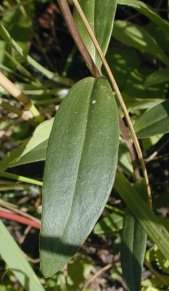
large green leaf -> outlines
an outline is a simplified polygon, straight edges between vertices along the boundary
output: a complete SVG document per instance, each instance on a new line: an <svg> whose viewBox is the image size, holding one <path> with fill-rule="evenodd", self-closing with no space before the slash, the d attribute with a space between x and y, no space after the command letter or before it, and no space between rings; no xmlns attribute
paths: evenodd
<svg viewBox="0 0 169 291"><path fill-rule="evenodd" d="M112 32L114 20L117 4L117 0L90 0L88 1L84 0L80 0L80 4L84 12L93 31L104 54L106 53L109 43ZM98 67L100 67L102 63L93 43L89 36L83 23L77 11L75 9L74 17L78 30L81 35L82 38L93 59L93 60ZM103 13L104 11L104 15L103 17Z"/></svg>
<svg viewBox="0 0 169 291"><path fill-rule="evenodd" d="M56 116L49 140L44 179L42 221L42 225L40 242L41 254L41 270L46 277L50 276L61 269L70 259L83 243L91 231L102 212L112 188L116 170L119 139L118 117L117 108L112 90L107 80L103 78L96 79L88 77L79 82L72 88L60 107Z"/></svg>
<svg viewBox="0 0 169 291"><path fill-rule="evenodd" d="M30 265L27 260L25 255L21 250L12 237L5 226L4 225L0 219L0 254L2 258L6 263L8 266L10 271L14 273L14 274L17 278L24 288L24 290L35 291L44 291L44 289L40 283L40 282Z"/></svg>
<svg viewBox="0 0 169 291"><path fill-rule="evenodd" d="M141 138L145 138L153 136L153 135L162 134L169 132L169 100L167 100L155 106L149 110L147 111L135 122L134 127L138 137Z"/></svg>
<svg viewBox="0 0 169 291"><path fill-rule="evenodd" d="M124 278L130 291L139 291L141 283L141 276L143 265L145 252L146 248L147 236L143 228L138 221L127 207L124 218L124 222L123 227L122 234L121 261L123 273ZM139 181L136 185L138 191L145 196L146 192L145 184L143 181Z"/></svg>
<svg viewBox="0 0 169 291"><path fill-rule="evenodd" d="M153 56L161 61L165 64L169 65L169 59L168 57L161 48L158 44L154 37L149 34L143 27L129 23L129 22L125 21L117 20L119 21L115 21L114 25L113 36L116 39L120 42L128 46L130 46L136 48L142 52L147 53Z"/></svg>
<svg viewBox="0 0 169 291"><path fill-rule="evenodd" d="M168 258L169 260L169 234L166 228L161 222L161 221L153 212L147 205L127 179L121 174L117 173L116 178L114 185L115 190L117 191L125 202L127 206L144 229L147 234L150 238L158 247L161 251L167 260Z"/></svg>
<svg viewBox="0 0 169 291"><path fill-rule="evenodd" d="M143 2L138 0L118 0L118 5L123 5L131 7L135 9L146 16L161 28L168 34L169 27L169 23L158 15L150 6Z"/></svg>

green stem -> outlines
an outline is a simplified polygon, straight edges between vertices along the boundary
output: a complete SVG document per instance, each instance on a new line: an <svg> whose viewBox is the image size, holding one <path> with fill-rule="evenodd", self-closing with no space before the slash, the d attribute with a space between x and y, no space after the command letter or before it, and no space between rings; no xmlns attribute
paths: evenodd
<svg viewBox="0 0 169 291"><path fill-rule="evenodd" d="M43 184L42 182L37 180L33 179L18 175L10 173L5 172L1 172L3 173L0 173L0 176L3 177L8 178L10 179L19 181L24 183L33 184L38 186L42 186Z"/></svg>

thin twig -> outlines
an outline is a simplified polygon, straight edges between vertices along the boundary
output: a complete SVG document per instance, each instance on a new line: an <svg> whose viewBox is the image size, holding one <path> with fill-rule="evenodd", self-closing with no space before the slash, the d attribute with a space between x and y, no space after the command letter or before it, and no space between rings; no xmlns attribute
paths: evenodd
<svg viewBox="0 0 169 291"><path fill-rule="evenodd" d="M132 142L129 135L129 131L124 122L122 118L120 118L119 121L120 128L122 133L127 146L130 154L133 166L134 173L137 180L139 180L141 178L139 169L137 163L137 158L136 154L135 149L133 146L133 140Z"/></svg>
<svg viewBox="0 0 169 291"><path fill-rule="evenodd" d="M62 14L63 15L68 28L69 28L70 33L76 44L83 58L86 62L86 64L92 75L97 78L98 77L102 74L100 72L98 69L92 59L81 37L75 25L74 26L74 21L70 10L66 0L58 0L58 1Z"/></svg>
<svg viewBox="0 0 169 291"><path fill-rule="evenodd" d="M10 104L10 103L3 100L1 102L0 100L0 104L3 108L12 113L14 113L24 120L25 121L26 121L33 126L36 126L37 125L35 121L32 118L32 113L31 115L30 111L22 111L14 106Z"/></svg>
<svg viewBox="0 0 169 291"><path fill-rule="evenodd" d="M146 159L145 160L146 164L147 163L155 159L155 158L164 147L169 143L169 139L167 139L167 140L163 142L163 144L159 146L159 148L155 151Z"/></svg>
<svg viewBox="0 0 169 291"><path fill-rule="evenodd" d="M148 197L149 201L150 207L152 207L152 203L151 190L148 176L147 171L143 157L142 151L139 143L132 123L127 109L120 91L115 79L109 66L102 51L94 34L91 28L85 15L84 14L82 9L78 1L79 0L73 0L73 2L81 18L94 45L102 61L107 73L115 92L121 107L123 111L128 125L130 129L131 135L135 146L144 176L146 184Z"/></svg>
<svg viewBox="0 0 169 291"><path fill-rule="evenodd" d="M167 281L160 273L155 270L151 264L152 263L146 262L144 263L146 266L156 277L157 278L164 284L167 286L168 286L168 282Z"/></svg>
<svg viewBox="0 0 169 291"><path fill-rule="evenodd" d="M9 220L15 221L22 224L30 226L37 229L40 229L40 223L37 222L28 218L24 217L14 213L8 211L2 210L0 210L0 218L6 219Z"/></svg>
<svg viewBox="0 0 169 291"><path fill-rule="evenodd" d="M20 102L23 103L27 110L28 109L31 113L34 117L37 122L42 122L43 120L43 119L39 112L35 106L29 98L13 83L1 72L0 73L0 86L1 86L10 94Z"/></svg>
<svg viewBox="0 0 169 291"><path fill-rule="evenodd" d="M20 215L21 216L28 218L38 223L40 223L40 220L37 218L36 218L29 214L22 211L22 210L12 207L12 205L10 203L6 202L1 199L0 200L0 205L3 206L3 211L5 207L8 211L11 211Z"/></svg>
<svg viewBox="0 0 169 291"><path fill-rule="evenodd" d="M87 288L92 282L96 280L97 276L98 277L103 273L108 270L112 267L112 264L109 264L107 265L102 268L91 277L86 283L82 289L83 290Z"/></svg>

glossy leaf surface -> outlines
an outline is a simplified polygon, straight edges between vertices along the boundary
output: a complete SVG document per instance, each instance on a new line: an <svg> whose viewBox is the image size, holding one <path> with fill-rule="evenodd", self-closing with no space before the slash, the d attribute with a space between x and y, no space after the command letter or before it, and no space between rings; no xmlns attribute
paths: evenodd
<svg viewBox="0 0 169 291"><path fill-rule="evenodd" d="M70 90L68 95L61 105L56 116L49 140L44 178L43 201L42 224L40 245L41 251L41 269L46 277L50 276L61 269L70 259L83 243L91 231L102 212L112 188L116 170L119 139L118 116L117 109L112 90L107 80L103 78L96 79L92 78L86 78L79 82Z"/></svg>
<svg viewBox="0 0 169 291"><path fill-rule="evenodd" d="M104 54L105 54L107 50L112 32L114 20L117 4L117 0L103 0L105 1L99 0L90 0L88 1L84 0L80 0L80 4L93 31ZM87 48L93 59L93 60L98 67L100 67L102 63L98 54L91 39L90 38L82 21L77 11L75 9L74 17L78 30Z"/></svg>
<svg viewBox="0 0 169 291"><path fill-rule="evenodd" d="M155 106L149 110L144 113L135 123L134 127L137 133L137 136L140 138L144 138L153 136L159 134L164 134L168 132L169 132L169 101L167 100Z"/></svg>

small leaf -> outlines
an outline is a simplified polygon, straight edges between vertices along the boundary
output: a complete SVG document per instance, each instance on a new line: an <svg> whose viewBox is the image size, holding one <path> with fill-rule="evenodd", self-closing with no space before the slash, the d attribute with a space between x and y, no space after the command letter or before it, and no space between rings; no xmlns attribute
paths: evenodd
<svg viewBox="0 0 169 291"><path fill-rule="evenodd" d="M105 55L107 50L111 36L113 28L114 19L116 11L117 4L117 0L103 0L105 1L99 0L90 0L88 1L84 0L80 0L80 4L87 19L94 33L103 52ZM102 63L93 43L77 11L75 9L74 17L78 30L88 50L91 55L93 60L97 67L101 67ZM104 12L104 18L103 15L103 10Z"/></svg>
<svg viewBox="0 0 169 291"><path fill-rule="evenodd" d="M169 100L167 100L155 106L149 110L144 113L140 118L138 118L134 125L135 130L137 134L138 138L145 138L153 136L159 134L164 134L168 132L169 132Z"/></svg>
<svg viewBox="0 0 169 291"><path fill-rule="evenodd" d="M147 234L150 238L158 247L161 251L165 257L165 258L169 260L169 234L166 228L161 222L160 220L147 205L130 183L123 175L118 173L117 175L116 173L116 178L114 186L115 189L120 195L125 202L127 206L142 226Z"/></svg>
<svg viewBox="0 0 169 291"><path fill-rule="evenodd" d="M150 6L143 2L138 0L118 0L118 5L123 5L128 6L134 8L141 13L146 16L156 24L168 34L169 27L169 23L158 15Z"/></svg>
<svg viewBox="0 0 169 291"><path fill-rule="evenodd" d="M169 80L169 68L165 68L154 72L147 77L145 82L145 86L150 86L162 83L168 82Z"/></svg>
<svg viewBox="0 0 169 291"><path fill-rule="evenodd" d="M68 95L62 103L57 113L49 140L44 178L42 224L40 243L41 255L41 269L44 275L48 277L60 270L71 258L83 243L91 231L102 212L112 188L117 165L117 161L119 138L118 117L117 108L112 90L107 80L103 78L96 79L92 78L86 78L79 82L70 90Z"/></svg>
<svg viewBox="0 0 169 291"><path fill-rule="evenodd" d="M169 59L167 55L166 55L158 44L156 40L142 27L137 25L132 24L126 21L122 21L118 20L120 21L115 21L114 25L113 36L116 39L120 42L128 46L130 46L135 48L141 51L141 52L148 53L161 61L165 64L169 65Z"/></svg>
<svg viewBox="0 0 169 291"><path fill-rule="evenodd" d="M40 282L30 265L26 259L26 257L14 240L1 220L0 221L0 254L2 258L6 263L8 266L10 271L14 273L14 274L18 279L24 288L24 290L35 291L35 290L40 291L44 291L44 289L40 283Z"/></svg>
<svg viewBox="0 0 169 291"><path fill-rule="evenodd" d="M32 137L28 142L24 150L18 158L14 161L12 162L10 166L16 166L24 164L26 164L43 160L45 159L48 140L52 128L53 122L53 117L52 119L45 121L38 126L37 127L34 132Z"/></svg>
<svg viewBox="0 0 169 291"><path fill-rule="evenodd" d="M146 248L147 236L144 229L143 228L133 215L127 207L124 218L124 223L122 233L121 259L123 274L125 280L130 291L138 291L140 290L141 280L141 274L143 266L144 257ZM145 194L146 192L145 183L144 185L143 181L139 181L139 183L137 183L137 189L140 193L141 194Z"/></svg>
<svg viewBox="0 0 169 291"><path fill-rule="evenodd" d="M1 161L0 162L0 172L4 171L8 168L17 166L25 164L32 163L45 160L46 158L46 153L49 136L52 128L53 122L53 117L52 119L45 121L39 125L37 127L34 132L32 136L29 140L27 139L21 144L16 148L5 154Z"/></svg>

